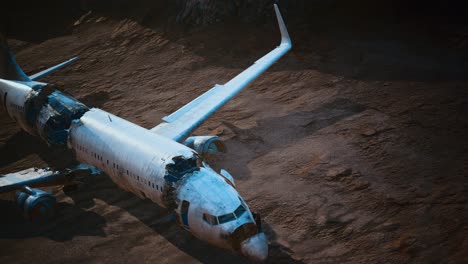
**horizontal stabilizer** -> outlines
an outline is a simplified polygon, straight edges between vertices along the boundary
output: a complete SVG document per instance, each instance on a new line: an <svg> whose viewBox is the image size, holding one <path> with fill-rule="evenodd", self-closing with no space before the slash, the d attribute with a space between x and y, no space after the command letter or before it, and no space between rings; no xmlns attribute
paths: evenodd
<svg viewBox="0 0 468 264"><path fill-rule="evenodd" d="M28 77L33 81L35 81L45 76L50 74L55 71L59 69L76 60L79 57L74 57L64 62L52 67L35 74Z"/></svg>

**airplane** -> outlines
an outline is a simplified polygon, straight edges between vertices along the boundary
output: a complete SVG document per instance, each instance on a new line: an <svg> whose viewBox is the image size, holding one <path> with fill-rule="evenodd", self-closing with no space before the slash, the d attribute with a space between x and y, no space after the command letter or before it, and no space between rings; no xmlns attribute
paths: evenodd
<svg viewBox="0 0 468 264"><path fill-rule="evenodd" d="M55 197L37 187L73 185L75 173L93 168L105 173L117 186L142 198L147 199L173 212L177 223L196 237L215 246L232 251L254 261L265 261L268 255L268 240L262 229L259 215L254 214L236 189L234 178L225 170L217 172L205 163L203 156L225 151L225 146L217 136L189 136L191 132L291 49L292 43L278 6L273 4L281 35L281 44L259 59L251 66L223 85L217 85L171 114L162 118L163 122L152 128L147 129L100 109L88 107L71 96L54 89L52 85L37 80L74 61L77 57L28 77L21 69L5 43L0 46L0 69L3 73L0 80L0 111L7 114L18 123L21 128L31 135L38 136L50 146L68 148L82 165L63 172L54 171L48 168L40 169L30 169L0 177L0 193L16 191L16 203L29 219L45 219L54 214Z"/></svg>

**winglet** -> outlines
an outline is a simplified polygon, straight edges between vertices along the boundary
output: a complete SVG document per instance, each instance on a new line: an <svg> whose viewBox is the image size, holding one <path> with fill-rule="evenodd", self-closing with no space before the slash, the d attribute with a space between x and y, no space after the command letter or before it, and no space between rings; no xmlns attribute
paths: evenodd
<svg viewBox="0 0 468 264"><path fill-rule="evenodd" d="M277 4L275 2L274 6L281 34L281 45L288 45L290 48L292 45L291 40L285 24L280 11Z"/></svg>
<svg viewBox="0 0 468 264"><path fill-rule="evenodd" d="M74 61L79 57L77 56L57 65L50 68L42 71L33 75L32 75L28 77L33 81L37 80L57 70Z"/></svg>

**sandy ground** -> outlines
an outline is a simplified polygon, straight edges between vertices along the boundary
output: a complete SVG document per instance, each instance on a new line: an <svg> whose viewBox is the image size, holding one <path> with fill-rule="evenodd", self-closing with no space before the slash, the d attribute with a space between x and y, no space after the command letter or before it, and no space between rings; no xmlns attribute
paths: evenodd
<svg viewBox="0 0 468 264"><path fill-rule="evenodd" d="M229 152L209 159L213 167L226 169L234 175L239 191L254 210L261 213L270 243L269 263L462 263L467 260L466 183L468 160L466 135L468 123L466 65L456 52L445 47L419 45L426 40L411 44L366 35L350 41L346 32L327 32L309 33L308 28L295 27L292 33L295 49L200 127L195 134L218 134L226 142ZM243 32L238 28L211 26L203 29L171 34L145 28L129 20L99 20L77 25L71 34L55 37L38 44L9 40L18 60L28 74L80 54L77 62L45 79L91 106L102 108L147 128L155 126L163 117L218 83L224 83L276 45L279 37L274 26L269 24L247 29ZM78 191L68 196L56 188L61 210L56 220L38 227L22 219L8 198L0 202L0 263L241 263L245 260L198 240L171 222L167 211L117 188L106 175L86 179ZM63 153L50 150L38 140L25 135L8 117L0 117L0 174L35 166L54 165L63 159Z"/></svg>

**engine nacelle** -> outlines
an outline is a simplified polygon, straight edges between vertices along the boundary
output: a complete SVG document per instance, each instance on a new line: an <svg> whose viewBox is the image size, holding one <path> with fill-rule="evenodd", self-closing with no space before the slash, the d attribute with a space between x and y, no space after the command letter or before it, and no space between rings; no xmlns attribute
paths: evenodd
<svg viewBox="0 0 468 264"><path fill-rule="evenodd" d="M226 152L226 147L222 141L216 136L194 136L187 138L184 143L184 145L193 149L201 155L203 156L207 154L211 154L219 152Z"/></svg>
<svg viewBox="0 0 468 264"><path fill-rule="evenodd" d="M25 218L34 221L43 221L48 220L54 217L57 205L56 198L49 193L38 189L33 189L29 187L24 187L22 190L16 193L16 203L18 207L19 207Z"/></svg>

